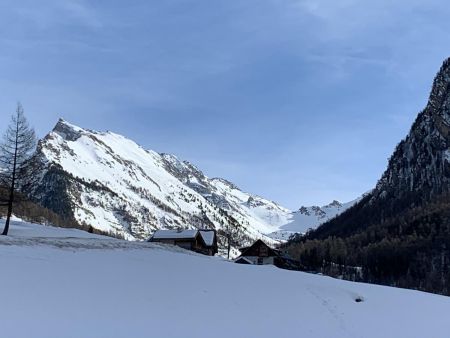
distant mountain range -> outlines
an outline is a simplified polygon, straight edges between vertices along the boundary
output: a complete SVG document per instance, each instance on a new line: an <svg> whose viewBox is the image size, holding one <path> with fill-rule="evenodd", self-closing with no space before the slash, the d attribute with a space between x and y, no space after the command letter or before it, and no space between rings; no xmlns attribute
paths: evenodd
<svg viewBox="0 0 450 338"><path fill-rule="evenodd" d="M173 155L159 153L145 149L129 139L111 132L99 132L80 128L61 119L50 133L39 142L34 161L39 164L41 176L26 190L33 200L86 230L132 240L144 240L157 229L176 229L208 227L223 231L230 227L239 229L239 242L244 244L261 237L270 242L286 239L293 233L305 231L318 225L343 211L355 202L343 204L335 201L325 207L303 207L294 212L262 197L241 191L236 185L222 178L208 178L196 166Z"/></svg>
<svg viewBox="0 0 450 338"><path fill-rule="evenodd" d="M329 204L321 207L317 206L309 206L311 207L302 206L296 211L289 212L287 219L287 223L280 226L278 230L268 234L269 236L275 239L284 240L288 240L289 237L297 233L304 233L311 229L314 229L323 223L337 216L358 202L362 197L346 203L340 203L339 201L335 200Z"/></svg>

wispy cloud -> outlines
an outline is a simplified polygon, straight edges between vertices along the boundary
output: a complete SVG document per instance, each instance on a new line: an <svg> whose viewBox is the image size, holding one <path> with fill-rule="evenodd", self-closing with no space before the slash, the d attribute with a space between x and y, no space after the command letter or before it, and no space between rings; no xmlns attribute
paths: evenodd
<svg viewBox="0 0 450 338"><path fill-rule="evenodd" d="M53 0L2 0L0 4L0 65L3 112L20 98L28 111L37 115L33 120L42 133L49 129L62 112L68 118L89 128L115 130L139 141L147 147L172 152L197 163L212 176L223 175L250 190L296 208L299 199L320 204L338 196L329 196L339 191L345 196L364 191L385 168L386 159L398 140L404 137L409 122L423 106L434 74L443 58L449 53L450 8L445 0L261 0L217 1L211 0L127 1ZM340 176L326 175L325 169ZM356 136L351 130L361 130Z"/></svg>
<svg viewBox="0 0 450 338"><path fill-rule="evenodd" d="M103 24L98 15L91 5L82 0L44 0L37 2L36 1L23 1L18 5L12 0L10 6L4 6L11 9L3 12L0 16L5 18L11 14L11 12L15 13L16 18L21 24L41 30L46 29L63 24L69 24L92 28L101 28Z"/></svg>
<svg viewBox="0 0 450 338"><path fill-rule="evenodd" d="M66 13L73 18L83 24L87 26L95 28L100 28L104 26L97 12L89 4L84 1L80 0L65 0L63 1L57 1L57 3L62 12Z"/></svg>

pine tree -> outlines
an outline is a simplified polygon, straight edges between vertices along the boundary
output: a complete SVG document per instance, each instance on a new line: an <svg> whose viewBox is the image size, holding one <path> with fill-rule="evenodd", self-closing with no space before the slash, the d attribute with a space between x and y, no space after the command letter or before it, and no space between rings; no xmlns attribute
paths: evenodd
<svg viewBox="0 0 450 338"><path fill-rule="evenodd" d="M12 116L11 121L4 135L3 141L0 145L0 184L9 190L7 200L1 204L8 207L7 214L4 230L1 235L7 235L9 230L10 220L12 214L16 190L18 186L30 177L30 173L27 169L27 165L36 146L36 138L34 129L30 127L24 115L24 111L22 105L18 103L16 111Z"/></svg>

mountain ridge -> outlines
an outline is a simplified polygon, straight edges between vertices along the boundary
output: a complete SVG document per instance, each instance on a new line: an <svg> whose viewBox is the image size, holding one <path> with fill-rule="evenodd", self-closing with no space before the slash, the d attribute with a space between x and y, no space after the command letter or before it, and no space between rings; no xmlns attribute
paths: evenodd
<svg viewBox="0 0 450 338"><path fill-rule="evenodd" d="M42 205L78 223L82 229L132 240L144 240L155 230L163 228L211 227L223 232L230 227L239 229L239 245L261 238L272 244L285 239L297 229L293 226L296 217L292 211L260 196L241 191L235 184L223 178L209 178L196 166L190 162L181 160L175 155L155 152L144 148L128 138L110 131L100 132L81 128L68 122L60 118L52 131L39 141L34 161L39 163L41 175L37 177L35 185L28 187L28 194ZM308 220L309 227L315 227L322 218ZM282 227L290 224L292 229L286 232ZM284 236L273 236L276 231L281 231ZM335 204L337 210L341 210L341 205Z"/></svg>

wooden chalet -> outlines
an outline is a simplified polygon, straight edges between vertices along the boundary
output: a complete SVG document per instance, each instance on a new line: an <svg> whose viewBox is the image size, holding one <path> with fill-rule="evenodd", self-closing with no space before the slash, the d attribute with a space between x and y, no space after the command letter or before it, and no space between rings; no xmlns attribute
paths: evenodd
<svg viewBox="0 0 450 338"><path fill-rule="evenodd" d="M214 256L218 252L217 237L216 231L207 229L203 230L191 230L157 230L149 240L149 242L156 242L174 245L181 247L185 249L211 256Z"/></svg>
<svg viewBox="0 0 450 338"><path fill-rule="evenodd" d="M250 246L239 249L241 251L241 255L234 260L235 263L243 264L264 265L274 265L280 268L288 269L293 270L300 270L300 264L291 258L280 250L269 247L268 245L261 240L258 240Z"/></svg>

